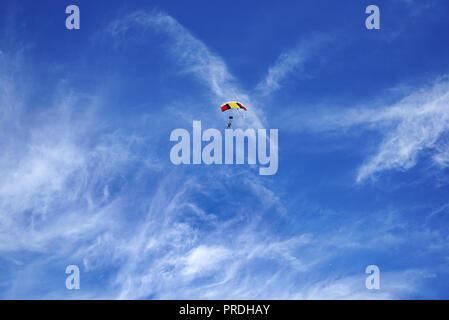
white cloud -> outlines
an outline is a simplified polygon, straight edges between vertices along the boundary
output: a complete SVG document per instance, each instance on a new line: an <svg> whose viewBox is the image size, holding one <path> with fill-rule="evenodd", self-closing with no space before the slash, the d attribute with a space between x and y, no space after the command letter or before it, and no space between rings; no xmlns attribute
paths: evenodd
<svg viewBox="0 0 449 320"><path fill-rule="evenodd" d="M269 68L266 77L257 85L256 90L260 92L263 95L267 95L279 89L282 83L286 78L294 73L300 73L304 78L304 65L316 53L317 49L330 41L326 36L322 35L309 40L303 41L293 48L285 51L281 53L274 65Z"/></svg>
<svg viewBox="0 0 449 320"><path fill-rule="evenodd" d="M441 138L449 131L449 82L445 81L439 81L431 88L419 91L403 99L396 104L378 111L378 116L371 119L364 119L369 123L382 124L391 121L392 125L384 131L384 138L376 154L369 159L366 163L359 168L357 179L359 182L369 177L378 172L390 169L398 169L407 170L415 165L421 152L429 150L433 151L436 161L440 163L444 163L445 155L445 151L441 149Z"/></svg>
<svg viewBox="0 0 449 320"><path fill-rule="evenodd" d="M254 107L250 96L238 87L237 80L232 76L225 63L220 57L212 52L203 42L198 39L175 19L170 16L160 12L143 12L139 11L128 15L125 18L116 20L108 26L108 32L115 37L125 39L124 35L131 29L136 27L162 34L170 41L169 50L178 64L183 68L184 72L192 74L206 85L212 95L211 103L211 108L219 108L220 104L226 101L235 100L241 101L251 111L246 114L246 122L243 124L253 128L262 128L263 124L261 111Z"/></svg>
<svg viewBox="0 0 449 320"><path fill-rule="evenodd" d="M200 245L190 251L185 259L185 266L182 272L185 275L195 275L200 273L204 274L210 271L214 271L223 267L220 263L225 261L231 253L227 248L218 246L210 246Z"/></svg>
<svg viewBox="0 0 449 320"><path fill-rule="evenodd" d="M370 156L358 170L356 181L360 182L381 172L392 169L401 170L407 170L415 166L420 156L429 151L437 165L446 166L447 162L447 139L449 128L449 82L446 77L436 79L433 85L408 94L398 102L393 104L380 106L374 108L370 105L383 104L381 99L371 102L368 107L363 105L341 111L330 111L326 109L314 109L313 113L297 112L293 115L289 113L283 114L286 130L322 132L326 131L352 133L366 129L379 131L383 137L374 155Z"/></svg>
<svg viewBox="0 0 449 320"><path fill-rule="evenodd" d="M397 299L402 296L410 295L417 292L416 290L417 284L425 278L432 276L419 270L410 269L399 272L384 272L381 268L380 273L380 290L370 290L365 287L365 281L368 275L362 273L357 276L350 276L337 279L329 279L315 283L309 286L305 287L303 291L297 294L296 299L313 299L326 300L330 299L347 300L376 300Z"/></svg>
<svg viewBox="0 0 449 320"><path fill-rule="evenodd" d="M15 252L19 250L43 252L50 251L52 247L58 253L69 250L84 237L95 237L111 226L119 204L116 198L109 198L96 190L103 190L120 172L123 167L134 160L128 149L133 145L129 138L118 134L101 132L99 119L94 111L98 99L92 98L89 105L80 105L76 95L61 99L57 94L51 99L57 101L56 105L31 107L25 105L28 89L22 70L15 64L7 64L8 57L3 58L9 72L0 78L0 129L5 138L0 140L0 176L0 252Z"/></svg>

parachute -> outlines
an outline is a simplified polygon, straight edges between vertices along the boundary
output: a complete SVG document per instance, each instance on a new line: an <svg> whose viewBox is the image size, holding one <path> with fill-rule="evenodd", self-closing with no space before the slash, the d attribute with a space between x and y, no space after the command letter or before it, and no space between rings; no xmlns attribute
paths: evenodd
<svg viewBox="0 0 449 320"><path fill-rule="evenodd" d="M236 108L238 109L242 109L246 111L248 110L240 103L238 102L229 102L221 106L222 113L223 112L227 110Z"/></svg>
<svg viewBox="0 0 449 320"><path fill-rule="evenodd" d="M245 112L246 111L248 110L240 103L236 101L232 101L226 103L221 106L221 111L224 112L228 110L235 109L238 111L242 118L243 119L244 117L242 113L242 108ZM231 114L229 117L227 128L231 128L230 127L232 123L233 116Z"/></svg>

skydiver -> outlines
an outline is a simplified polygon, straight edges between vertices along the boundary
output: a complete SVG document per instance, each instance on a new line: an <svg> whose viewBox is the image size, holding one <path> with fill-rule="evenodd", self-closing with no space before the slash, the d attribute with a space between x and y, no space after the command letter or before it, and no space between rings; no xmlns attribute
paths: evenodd
<svg viewBox="0 0 449 320"><path fill-rule="evenodd" d="M226 130L227 128L228 130L231 126L233 117L231 116L229 116L229 120L227 126Z"/></svg>

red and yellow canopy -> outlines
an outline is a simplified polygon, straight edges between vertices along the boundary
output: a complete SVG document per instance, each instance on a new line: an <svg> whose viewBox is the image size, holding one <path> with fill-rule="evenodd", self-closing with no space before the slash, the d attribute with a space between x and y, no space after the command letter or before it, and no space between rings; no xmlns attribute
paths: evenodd
<svg viewBox="0 0 449 320"><path fill-rule="evenodd" d="M233 101L234 102L228 102L225 104L221 106L222 113L223 112L227 110L236 108L238 109L242 109L246 111L248 110L241 104L241 103Z"/></svg>

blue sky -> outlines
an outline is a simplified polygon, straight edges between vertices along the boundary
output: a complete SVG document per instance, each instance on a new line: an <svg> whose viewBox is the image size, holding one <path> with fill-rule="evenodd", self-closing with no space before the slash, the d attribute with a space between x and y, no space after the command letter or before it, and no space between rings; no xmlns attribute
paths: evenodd
<svg viewBox="0 0 449 320"><path fill-rule="evenodd" d="M0 1L0 271L0 299L447 299L449 290L448 202L449 171L449 44L447 40L449 4L443 0L421 1L288 1L281 4L271 1L220 2L202 1ZM225 128L226 118L219 109L222 102L237 99L248 107L247 117L239 127L279 129L279 171L273 176L260 176L255 165L174 166L170 161L170 132L177 128L192 129L192 120L201 120L204 128ZM372 3L380 6L381 30L365 29L365 8ZM70 3L80 6L81 30L65 29L65 9ZM74 264L81 269L81 290L65 289L65 267ZM381 290L365 289L365 267L375 264L380 268Z"/></svg>

